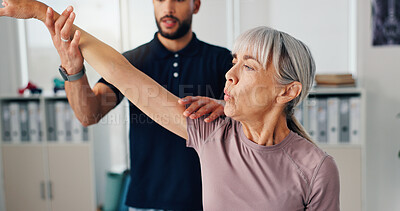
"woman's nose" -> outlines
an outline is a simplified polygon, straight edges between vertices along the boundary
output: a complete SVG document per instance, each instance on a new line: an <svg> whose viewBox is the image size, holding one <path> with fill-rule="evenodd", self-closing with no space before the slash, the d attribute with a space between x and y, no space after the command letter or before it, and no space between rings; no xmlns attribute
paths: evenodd
<svg viewBox="0 0 400 211"><path fill-rule="evenodd" d="M234 84L235 84L239 81L238 80L235 74L235 66L233 66L225 75L227 82L228 84L228 82Z"/></svg>

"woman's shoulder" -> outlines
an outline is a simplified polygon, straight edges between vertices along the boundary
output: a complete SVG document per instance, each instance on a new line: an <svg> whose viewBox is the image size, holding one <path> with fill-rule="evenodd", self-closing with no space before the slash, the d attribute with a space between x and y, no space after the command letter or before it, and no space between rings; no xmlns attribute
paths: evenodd
<svg viewBox="0 0 400 211"><path fill-rule="evenodd" d="M206 116L202 116L202 117L195 119L193 119L187 118L188 132L191 137L202 140L206 140L207 139L214 134L219 131L226 131L225 129L232 126L232 119L228 117L224 116L220 116L220 117L211 122L207 123L203 120L208 117Z"/></svg>
<svg viewBox="0 0 400 211"><path fill-rule="evenodd" d="M284 147L284 150L286 154L298 169L304 175L309 185L312 179L315 175L320 170L321 166L324 168L331 168L334 170L336 169L336 165L334 159L315 144L311 142L299 135L293 132L290 133L294 133L293 139L289 144Z"/></svg>
<svg viewBox="0 0 400 211"><path fill-rule="evenodd" d="M292 131L290 132L294 135L292 135L292 140L289 144L285 146L285 150L289 153L293 155L297 154L296 155L296 157L310 157L310 155L313 159L320 160L327 156L326 152L325 152L314 143L310 141L296 133Z"/></svg>

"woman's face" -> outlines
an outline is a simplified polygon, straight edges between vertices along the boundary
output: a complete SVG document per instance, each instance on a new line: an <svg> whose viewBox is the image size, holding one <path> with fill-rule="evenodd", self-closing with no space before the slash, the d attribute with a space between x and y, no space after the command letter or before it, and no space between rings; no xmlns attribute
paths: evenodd
<svg viewBox="0 0 400 211"><path fill-rule="evenodd" d="M275 100L279 90L275 78L275 68L271 65L266 69L253 57L249 54L240 52L233 55L233 66L226 74L225 94L224 99L226 103L224 111L226 115L240 121L245 120L254 120L272 109L276 105Z"/></svg>

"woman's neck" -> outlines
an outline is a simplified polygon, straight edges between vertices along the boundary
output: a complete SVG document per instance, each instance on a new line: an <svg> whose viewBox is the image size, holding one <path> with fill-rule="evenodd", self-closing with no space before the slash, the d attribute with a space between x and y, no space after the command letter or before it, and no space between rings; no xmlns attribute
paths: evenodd
<svg viewBox="0 0 400 211"><path fill-rule="evenodd" d="M283 141L283 140L290 132L289 128L287 127L285 115L279 114L278 115L270 114L271 115L262 116L256 120L246 121L241 121L243 127L243 131L246 137L250 140L260 145L266 146L270 146L278 144Z"/></svg>

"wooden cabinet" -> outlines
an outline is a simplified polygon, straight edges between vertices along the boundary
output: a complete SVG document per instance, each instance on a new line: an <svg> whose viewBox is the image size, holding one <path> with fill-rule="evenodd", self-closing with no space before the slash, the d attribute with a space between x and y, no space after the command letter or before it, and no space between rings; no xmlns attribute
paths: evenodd
<svg viewBox="0 0 400 211"><path fill-rule="evenodd" d="M39 110L43 111L38 115L41 134L41 140L34 140L29 138L25 141L14 139L11 140L2 135L1 145L2 165L5 205L6 211L18 211L22 210L41 211L46 211L95 210L95 189L94 184L92 143L91 139L90 130L84 129L81 130L82 138L76 139L77 136L72 136L73 131L64 131L62 138L49 138L49 134L53 133L58 135L57 125L61 125L69 130L73 130L74 126L68 125L70 119L76 117L70 116L62 120L56 119L57 118L54 112L66 112L62 115L73 115L68 111L69 107L65 97L45 97L29 98L9 97L7 98L0 98L0 107L4 112L3 108L11 103L16 104L27 104L33 101L38 103ZM54 109L48 109L50 104L57 104L64 104L65 110L57 111ZM2 112L2 116L0 124L9 124L4 119L4 115L8 116ZM10 127L2 127L1 133L5 134L4 128L11 131ZM24 114L21 114L18 121L26 121L22 119ZM22 131L24 128L18 128ZM24 127L22 123L20 127ZM66 122L59 122L69 120Z"/></svg>

